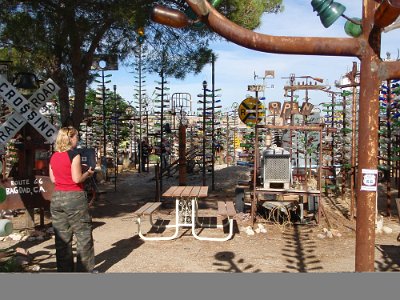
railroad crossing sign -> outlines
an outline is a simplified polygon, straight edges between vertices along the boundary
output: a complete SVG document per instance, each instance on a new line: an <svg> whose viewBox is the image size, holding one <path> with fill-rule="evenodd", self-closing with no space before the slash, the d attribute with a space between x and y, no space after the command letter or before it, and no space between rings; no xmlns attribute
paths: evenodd
<svg viewBox="0 0 400 300"><path fill-rule="evenodd" d="M243 100L239 106L238 111L239 117L241 121L248 125L252 124L259 123L265 115L265 109L263 104L257 99L252 97L249 97L244 100ZM258 119L256 123L256 112L257 114L256 107L258 111Z"/></svg>
<svg viewBox="0 0 400 300"><path fill-rule="evenodd" d="M11 84L2 76L0 76L0 96L15 110L0 127L0 144L6 144L27 122L39 132L49 143L53 143L56 137L57 130L46 117L41 114L39 110L57 93L60 88L49 78L28 100L18 92L16 88Z"/></svg>

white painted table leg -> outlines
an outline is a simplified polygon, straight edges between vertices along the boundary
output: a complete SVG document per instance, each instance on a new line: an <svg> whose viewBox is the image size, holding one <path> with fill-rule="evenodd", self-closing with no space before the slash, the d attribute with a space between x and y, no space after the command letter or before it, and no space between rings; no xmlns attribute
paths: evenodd
<svg viewBox="0 0 400 300"><path fill-rule="evenodd" d="M141 218L139 217L137 218L138 230L138 234L143 240L154 241L171 240L177 238L179 233L178 214L178 208L176 208L176 213L175 224L173 225L156 226L156 227L175 228L175 231L173 235L171 236L163 237L165 236L160 236L150 237L144 236L142 232L141 231ZM153 222L151 214L150 217L150 222L153 228L154 223Z"/></svg>
<svg viewBox="0 0 400 300"><path fill-rule="evenodd" d="M207 237L199 236L196 232L195 228L196 230L197 218L197 199L192 199L192 208L193 206L192 213L192 234L195 238L199 240L216 241L226 241L230 239L232 237L233 233L233 219L228 218L229 226L229 232L227 236L221 238L217 237ZM217 228L221 228L225 226L223 225L218 225L217 223Z"/></svg>

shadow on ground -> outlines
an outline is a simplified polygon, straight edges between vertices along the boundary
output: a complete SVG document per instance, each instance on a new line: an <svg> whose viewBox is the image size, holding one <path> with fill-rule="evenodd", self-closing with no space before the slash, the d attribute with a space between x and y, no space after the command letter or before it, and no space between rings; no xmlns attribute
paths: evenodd
<svg viewBox="0 0 400 300"><path fill-rule="evenodd" d="M133 252L136 249L140 247L144 242L138 235L136 235L130 238L120 240L113 244L111 248L104 251L97 255L95 259L97 265L96 269L101 273L105 272L114 265L125 258Z"/></svg>
<svg viewBox="0 0 400 300"><path fill-rule="evenodd" d="M288 264L286 266L287 269L281 271L283 272L298 272L303 273L319 271L323 270L321 262L315 254L316 245L310 236L311 232L309 228L305 228L299 225L294 225L292 233L285 232L283 236L285 240L285 248L282 250L284 258L285 257Z"/></svg>
<svg viewBox="0 0 400 300"><path fill-rule="evenodd" d="M254 265L246 263L245 259L241 258L237 259L234 253L230 251L222 251L224 252L219 252L215 254L215 258L217 262L213 263L213 265L218 267L217 271L221 272L236 273L241 273L245 272L258 273L262 271L254 266Z"/></svg>
<svg viewBox="0 0 400 300"><path fill-rule="evenodd" d="M399 257L400 250L400 246L392 245L380 245L378 244L374 247L380 252L381 256L381 259L375 261L375 269L380 272L395 271L399 272L400 270L400 255Z"/></svg>

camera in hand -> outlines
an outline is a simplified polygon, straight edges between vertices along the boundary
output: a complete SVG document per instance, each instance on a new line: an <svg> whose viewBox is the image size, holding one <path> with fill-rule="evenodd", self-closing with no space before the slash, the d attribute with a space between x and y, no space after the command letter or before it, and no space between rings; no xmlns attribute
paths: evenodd
<svg viewBox="0 0 400 300"><path fill-rule="evenodd" d="M80 148L79 150L81 157L81 162L83 171L87 171L90 167L93 171L95 169L96 165L96 156L95 149L93 148Z"/></svg>

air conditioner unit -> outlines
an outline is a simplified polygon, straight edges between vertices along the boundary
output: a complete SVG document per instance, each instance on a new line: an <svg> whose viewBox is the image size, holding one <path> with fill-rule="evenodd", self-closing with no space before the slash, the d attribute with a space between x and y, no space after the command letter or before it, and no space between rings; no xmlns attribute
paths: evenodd
<svg viewBox="0 0 400 300"><path fill-rule="evenodd" d="M262 152L262 156L261 163L262 169L263 187L267 189L289 189L290 185L292 181L292 175L290 159L290 153L282 148L276 148L274 149L267 149Z"/></svg>

